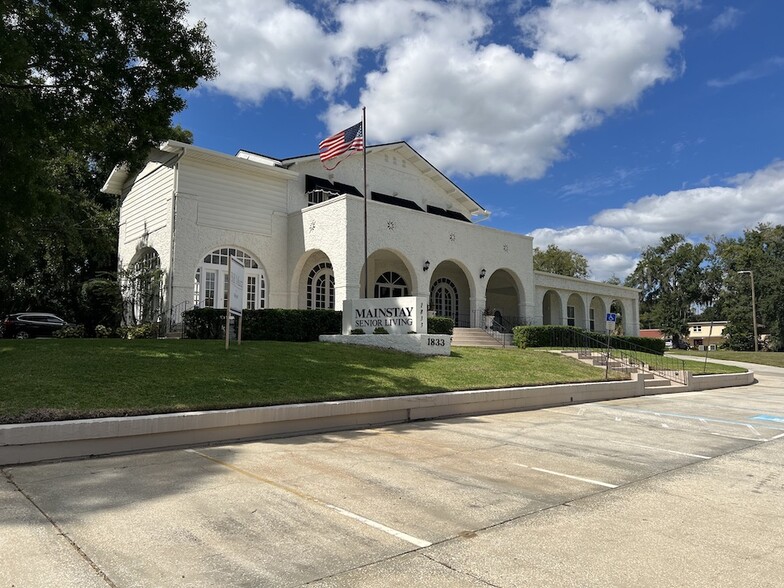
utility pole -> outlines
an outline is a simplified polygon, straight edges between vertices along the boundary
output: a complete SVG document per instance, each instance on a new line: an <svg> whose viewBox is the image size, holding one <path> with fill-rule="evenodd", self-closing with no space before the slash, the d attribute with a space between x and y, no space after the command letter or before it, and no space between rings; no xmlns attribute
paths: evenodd
<svg viewBox="0 0 784 588"><path fill-rule="evenodd" d="M755 353L759 350L758 347L758 339L757 320L756 313L755 292L753 270L741 270L736 273L741 274L749 274L751 282L751 295L753 322L754 346Z"/></svg>

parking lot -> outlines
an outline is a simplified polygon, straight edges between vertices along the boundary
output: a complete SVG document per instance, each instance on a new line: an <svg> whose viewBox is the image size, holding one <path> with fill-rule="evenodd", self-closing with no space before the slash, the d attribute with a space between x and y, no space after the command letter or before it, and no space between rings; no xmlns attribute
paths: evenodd
<svg viewBox="0 0 784 588"><path fill-rule="evenodd" d="M647 397L523 412L416 423L372 429L87 460L2 468L0 483L0 586L409 586L784 586L784 369L754 367L760 383L748 387Z"/></svg>

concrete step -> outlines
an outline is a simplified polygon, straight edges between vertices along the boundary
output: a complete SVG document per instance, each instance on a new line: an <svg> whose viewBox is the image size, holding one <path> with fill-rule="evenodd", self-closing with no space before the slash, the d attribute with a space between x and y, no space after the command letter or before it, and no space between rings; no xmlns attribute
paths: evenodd
<svg viewBox="0 0 784 588"><path fill-rule="evenodd" d="M650 372L642 371L640 376L644 381L645 389L666 388L668 393L689 390L686 386L679 384ZM596 356L589 352L573 350L552 351L553 352L578 359L584 363L598 367L606 367L607 363L607 356ZM609 364L609 368L614 371L631 374L639 373L638 367L630 366L614 358L610 358Z"/></svg>
<svg viewBox="0 0 784 588"><path fill-rule="evenodd" d="M164 338L169 339L179 339L183 337L183 328L181 324L172 328L167 331Z"/></svg>
<svg viewBox="0 0 784 588"><path fill-rule="evenodd" d="M656 387L664 387L669 386L673 383L669 380L657 377L653 379L647 379L644 384L646 389Z"/></svg>
<svg viewBox="0 0 784 588"><path fill-rule="evenodd" d="M480 328L455 328L453 332L452 341L452 346L500 347L504 347L502 343Z"/></svg>

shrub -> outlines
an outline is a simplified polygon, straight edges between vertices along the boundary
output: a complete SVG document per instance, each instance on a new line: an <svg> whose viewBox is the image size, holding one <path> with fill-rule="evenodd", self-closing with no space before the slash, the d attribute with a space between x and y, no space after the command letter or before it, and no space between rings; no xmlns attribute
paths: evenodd
<svg viewBox="0 0 784 588"><path fill-rule="evenodd" d="M577 330L569 327L554 325L546 325L542 326L519 326L513 328L513 340L515 345L521 348L534 347L541 347L556 346Z"/></svg>
<svg viewBox="0 0 784 588"><path fill-rule="evenodd" d="M342 333L342 312L331 310L268 309L246 310L243 314L243 329L242 338L248 340L269 340L303 342L318 341L319 335L338 334Z"/></svg>
<svg viewBox="0 0 784 588"><path fill-rule="evenodd" d="M85 330L84 325L68 325L54 332L53 336L57 338L83 338L85 334Z"/></svg>
<svg viewBox="0 0 784 588"><path fill-rule="evenodd" d="M623 349L639 350L641 348L652 353L659 355L664 354L666 348L665 341L660 339L630 336L611 336L611 344L614 348Z"/></svg>
<svg viewBox="0 0 784 588"><path fill-rule="evenodd" d="M427 322L427 334L437 334L452 335L454 327L454 320L448 317L428 317Z"/></svg>
<svg viewBox="0 0 784 588"><path fill-rule="evenodd" d="M558 325L545 325L541 326L518 326L513 329L513 341L518 348L535 347L559 347L577 345L600 348L607 344L607 338L605 334L583 330L578 328ZM660 355L664 353L666 343L660 339L626 336L610 336L610 344L613 348L644 351Z"/></svg>
<svg viewBox="0 0 784 588"><path fill-rule="evenodd" d="M154 339L158 337L158 325L151 323L143 323L143 324L131 326L122 326L117 329L117 333L120 338L127 339Z"/></svg>
<svg viewBox="0 0 784 588"><path fill-rule="evenodd" d="M113 329L101 324L100 324L95 327L95 336L98 338L107 338L112 337L114 333Z"/></svg>
<svg viewBox="0 0 784 588"><path fill-rule="evenodd" d="M220 339L224 337L224 331L226 316L224 309L204 308L195 308L182 313L183 325L183 333L186 338L201 339Z"/></svg>
<svg viewBox="0 0 784 588"><path fill-rule="evenodd" d="M115 279L95 278L82 283L79 299L80 313L86 328L86 332L91 335L94 333L97 325L106 325L110 328L117 328L120 324L122 318L123 302L120 287Z"/></svg>
<svg viewBox="0 0 784 588"><path fill-rule="evenodd" d="M376 327L373 332L373 334L379 335L384 334L389 334L387 330L383 327Z"/></svg>
<svg viewBox="0 0 784 588"><path fill-rule="evenodd" d="M354 328L356 329L351 329L350 333L353 335L361 335L365 334L365 331L363 329L359 328Z"/></svg>

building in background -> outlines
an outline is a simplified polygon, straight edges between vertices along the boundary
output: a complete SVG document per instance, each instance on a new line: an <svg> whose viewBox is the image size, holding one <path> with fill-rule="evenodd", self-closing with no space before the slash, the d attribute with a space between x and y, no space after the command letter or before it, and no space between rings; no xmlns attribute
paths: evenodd
<svg viewBox="0 0 784 588"><path fill-rule="evenodd" d="M697 321L688 323L689 331L687 338L688 343L692 349L705 350L703 349L716 350L727 340L722 331L727 327L727 321Z"/></svg>
<svg viewBox="0 0 784 588"><path fill-rule="evenodd" d="M245 265L245 308L342 308L343 300L362 297L367 289L368 297L427 296L433 313L453 318L458 326L482 326L487 312L506 328L519 324L559 324L604 332L606 312L620 312L623 331L630 336L639 334L639 290L534 271L532 237L491 228L473 222L487 217L487 211L405 142L367 147L367 176L371 197L367 204L368 257L366 261L364 239L363 156L345 158L334 171L326 171L317 154L280 160L242 150L233 156L170 140L152 152L145 166L135 174L118 166L109 177L102 190L120 196L119 265L133 283L128 289L135 317L156 317L170 328L177 328L182 312L193 307L226 308L228 258L236 255ZM158 288L150 285L150 276L159 276Z"/></svg>

